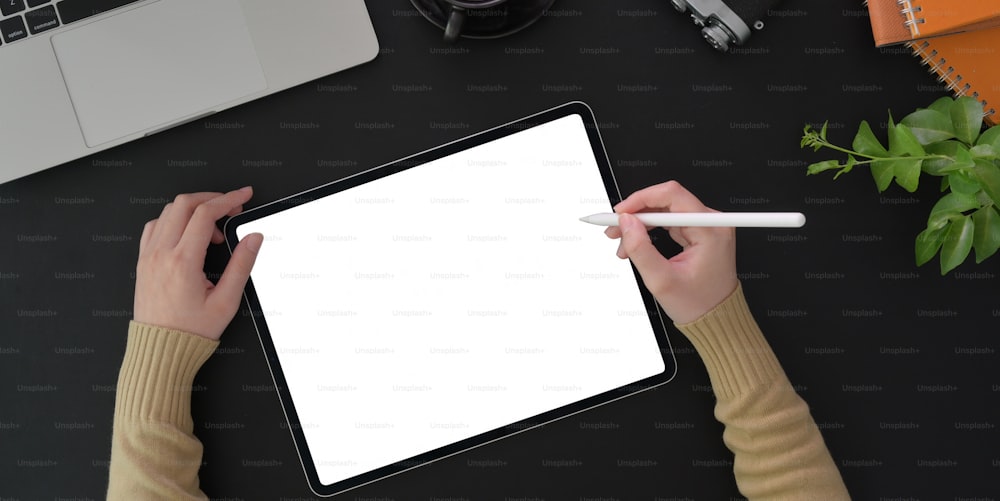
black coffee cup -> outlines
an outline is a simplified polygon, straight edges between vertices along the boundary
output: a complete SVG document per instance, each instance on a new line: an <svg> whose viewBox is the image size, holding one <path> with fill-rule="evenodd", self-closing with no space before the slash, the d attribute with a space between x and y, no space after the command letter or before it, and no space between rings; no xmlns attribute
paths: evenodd
<svg viewBox="0 0 1000 501"><path fill-rule="evenodd" d="M451 6L449 17L445 27L444 40L449 43L456 41L461 33L463 27L467 16L467 9L487 9L509 1L507 0L470 0L466 1L454 0L446 0Z"/></svg>
<svg viewBox="0 0 1000 501"><path fill-rule="evenodd" d="M411 2L425 18L444 30L444 40L449 43L455 42L459 37L474 38L496 38L508 35L524 28L541 18L554 0L411 0Z"/></svg>

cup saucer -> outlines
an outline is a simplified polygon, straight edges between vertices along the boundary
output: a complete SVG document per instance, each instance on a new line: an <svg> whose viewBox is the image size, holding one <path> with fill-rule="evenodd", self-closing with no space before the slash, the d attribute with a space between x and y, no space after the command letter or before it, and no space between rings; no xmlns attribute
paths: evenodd
<svg viewBox="0 0 1000 501"><path fill-rule="evenodd" d="M466 17L460 36L465 38L480 39L500 38L512 34L529 26L542 17L555 0L508 0L507 2L491 7L475 9L466 9ZM452 5L445 0L410 0L415 8L429 21L443 30L446 28Z"/></svg>

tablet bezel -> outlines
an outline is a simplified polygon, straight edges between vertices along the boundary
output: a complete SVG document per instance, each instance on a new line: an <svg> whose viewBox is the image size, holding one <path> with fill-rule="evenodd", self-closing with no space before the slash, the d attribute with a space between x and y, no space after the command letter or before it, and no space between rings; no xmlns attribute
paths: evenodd
<svg viewBox="0 0 1000 501"><path fill-rule="evenodd" d="M546 412L421 454L332 484L323 484L320 480L288 388L252 279L248 281L244 294L293 439L311 490L318 496L331 496L486 444L670 382L676 373L676 362L669 339L663 313L633 265L632 269L664 362L664 369L661 373ZM442 145L248 210L228 219L223 229L230 253L239 241L236 230L240 225L439 159L566 116L579 115L583 121L596 162L612 206L622 200L592 109L583 102L574 101Z"/></svg>

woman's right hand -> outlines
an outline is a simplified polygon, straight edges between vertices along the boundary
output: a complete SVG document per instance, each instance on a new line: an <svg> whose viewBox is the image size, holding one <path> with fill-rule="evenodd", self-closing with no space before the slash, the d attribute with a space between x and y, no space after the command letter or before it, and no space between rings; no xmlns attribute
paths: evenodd
<svg viewBox="0 0 1000 501"><path fill-rule="evenodd" d="M621 239L617 255L621 259L629 258L640 273L644 283L670 318L677 324L685 324L696 320L725 300L738 286L735 257L735 227L668 227L670 237L684 249L668 260L653 245L648 234L649 229L631 214L642 212L718 212L709 208L676 181L670 181L637 191L615 206L613 210L620 215L620 226L606 228L605 233L610 238Z"/></svg>

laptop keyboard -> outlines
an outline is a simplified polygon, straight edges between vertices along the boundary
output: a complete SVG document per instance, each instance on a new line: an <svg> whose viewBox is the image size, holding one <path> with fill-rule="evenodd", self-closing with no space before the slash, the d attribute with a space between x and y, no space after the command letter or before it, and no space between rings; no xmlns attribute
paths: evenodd
<svg viewBox="0 0 1000 501"><path fill-rule="evenodd" d="M140 0L65 0L54 2L50 0L0 0L0 47L22 39L114 9Z"/></svg>

